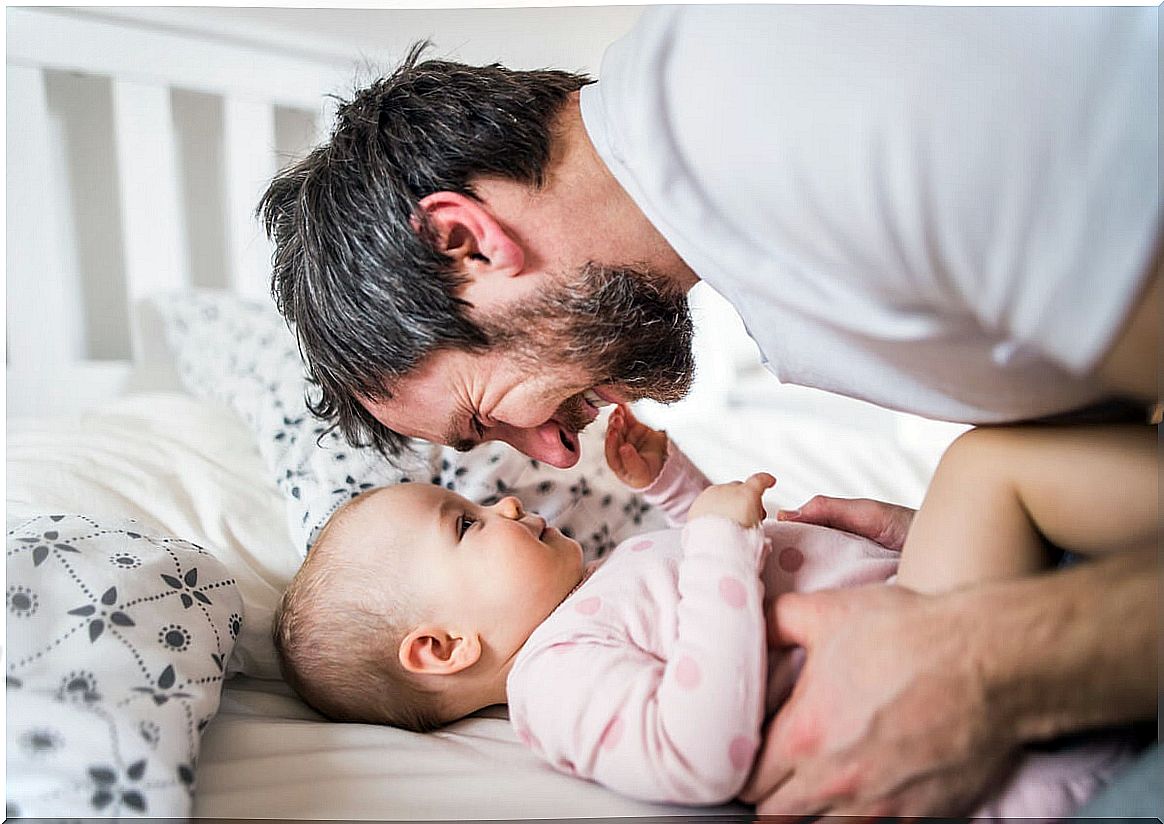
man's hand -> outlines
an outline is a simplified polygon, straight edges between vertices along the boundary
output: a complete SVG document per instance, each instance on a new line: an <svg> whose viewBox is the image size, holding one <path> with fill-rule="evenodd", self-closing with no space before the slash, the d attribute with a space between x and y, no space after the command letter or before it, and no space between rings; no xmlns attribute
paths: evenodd
<svg viewBox="0 0 1164 824"><path fill-rule="evenodd" d="M891 550L901 551L916 511L907 507L869 499L846 499L817 495L797 510L780 510L777 514L777 520L815 524L843 530L869 539Z"/></svg>
<svg viewBox="0 0 1164 824"><path fill-rule="evenodd" d="M946 608L949 601L886 585L804 594L791 593L778 598L769 615L769 637L775 644L803 646L806 662L789 700L771 721L752 774L740 798L758 805L759 814L843 814L919 816L964 814L988 785L1006 767L1018 743L1009 736L1008 725L993 717L974 653L967 643L967 613Z"/></svg>
<svg viewBox="0 0 1164 824"><path fill-rule="evenodd" d="M772 475L762 472L753 474L745 481L713 485L702 491L691 505L687 517L689 522L701 516L715 515L731 519L746 528L757 526L767 515L762 503L762 496L765 490L775 485L776 481Z"/></svg>
<svg viewBox="0 0 1164 824"><path fill-rule="evenodd" d="M605 443L605 455L609 467L622 482L633 489L644 489L658 477L666 460L668 439L665 432L652 429L636 419L627 406L620 403L609 417Z"/></svg>

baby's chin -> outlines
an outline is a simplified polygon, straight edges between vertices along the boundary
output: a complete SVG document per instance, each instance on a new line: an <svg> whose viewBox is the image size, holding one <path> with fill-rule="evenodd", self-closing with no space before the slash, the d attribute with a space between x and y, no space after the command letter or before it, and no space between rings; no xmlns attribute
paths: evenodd
<svg viewBox="0 0 1164 824"><path fill-rule="evenodd" d="M580 542L558 531L558 536L563 544L563 551L567 552L572 550L576 555L576 562L579 578L581 577L585 564L585 560L584 551Z"/></svg>
<svg viewBox="0 0 1164 824"><path fill-rule="evenodd" d="M576 569L579 582L584 578L586 564L584 551L581 545L575 540L574 543L577 548L577 562Z"/></svg>

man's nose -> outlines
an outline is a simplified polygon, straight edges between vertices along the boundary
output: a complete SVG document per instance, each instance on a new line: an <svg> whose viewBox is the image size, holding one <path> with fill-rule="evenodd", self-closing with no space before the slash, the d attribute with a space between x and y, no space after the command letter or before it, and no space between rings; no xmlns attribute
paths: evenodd
<svg viewBox="0 0 1164 824"><path fill-rule="evenodd" d="M524 511L521 503L519 499L513 496L507 496L498 502L495 507L501 516L514 520L518 520L524 516Z"/></svg>

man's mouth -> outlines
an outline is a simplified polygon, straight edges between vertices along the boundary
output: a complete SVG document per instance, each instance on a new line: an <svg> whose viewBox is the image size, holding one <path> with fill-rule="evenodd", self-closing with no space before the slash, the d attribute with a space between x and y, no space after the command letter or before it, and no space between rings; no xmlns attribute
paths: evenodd
<svg viewBox="0 0 1164 824"><path fill-rule="evenodd" d="M621 402L609 389L596 387L580 392L564 401L551 421L557 427L559 440L569 453L576 454L579 450L578 433L592 423L599 415L601 408Z"/></svg>
<svg viewBox="0 0 1164 824"><path fill-rule="evenodd" d="M602 408L608 406L613 405L613 401L603 398L596 389L592 388L581 393L583 398L596 412Z"/></svg>

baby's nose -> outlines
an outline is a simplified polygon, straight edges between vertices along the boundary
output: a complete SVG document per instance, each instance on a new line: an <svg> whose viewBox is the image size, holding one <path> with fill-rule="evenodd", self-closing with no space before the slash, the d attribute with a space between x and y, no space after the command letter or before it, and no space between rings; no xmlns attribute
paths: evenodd
<svg viewBox="0 0 1164 824"><path fill-rule="evenodd" d="M524 517L524 511L521 503L519 499L513 496L507 496L497 503L498 510L506 517L516 520Z"/></svg>

